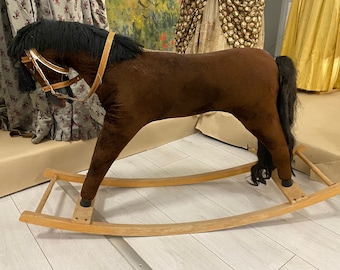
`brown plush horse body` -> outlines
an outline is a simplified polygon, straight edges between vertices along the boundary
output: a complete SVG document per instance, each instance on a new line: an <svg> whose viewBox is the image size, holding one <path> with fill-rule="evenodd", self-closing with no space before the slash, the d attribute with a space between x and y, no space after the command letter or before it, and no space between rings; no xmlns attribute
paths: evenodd
<svg viewBox="0 0 340 270"><path fill-rule="evenodd" d="M252 180L255 185L270 178L272 169L276 167L283 186L290 186L292 171L291 165L292 153L295 141L291 130L294 120L296 95L295 76L295 69L290 59L286 57L279 57L275 60L265 51L257 49L235 49L205 54L181 55L174 53L144 51L140 45L120 35L115 35L106 69L101 84L96 92L106 112L104 123L95 148L89 170L81 191L82 206L88 206L94 198L105 175L111 165L125 146L141 128L152 121L168 118L187 116L212 111L221 111L230 112L241 121L248 130L258 138L259 144L258 155L259 161L252 169ZM9 55L17 59L23 56L27 49L35 48L47 59L59 65L72 67L91 85L95 79L101 55L108 32L97 28L77 23L43 21L27 26L20 30L9 50ZM20 65L20 83L23 90L30 91L36 88L29 73ZM54 81L61 78L42 67L50 81Z"/></svg>

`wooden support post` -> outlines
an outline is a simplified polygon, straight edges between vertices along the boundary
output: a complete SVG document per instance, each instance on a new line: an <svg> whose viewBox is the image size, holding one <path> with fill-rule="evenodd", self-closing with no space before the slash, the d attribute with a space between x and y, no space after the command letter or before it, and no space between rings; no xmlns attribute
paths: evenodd
<svg viewBox="0 0 340 270"><path fill-rule="evenodd" d="M75 223L90 224L92 220L92 216L94 208L94 200L92 200L91 205L90 207L82 207L80 204L81 197L79 194L75 209L73 214L72 221L73 222Z"/></svg>
<svg viewBox="0 0 340 270"><path fill-rule="evenodd" d="M272 173L272 178L280 190L285 196L289 201L289 202L293 204L301 200L305 199L309 198L296 182L293 182L293 185L289 187L285 187L281 185L281 180L278 175L276 168Z"/></svg>

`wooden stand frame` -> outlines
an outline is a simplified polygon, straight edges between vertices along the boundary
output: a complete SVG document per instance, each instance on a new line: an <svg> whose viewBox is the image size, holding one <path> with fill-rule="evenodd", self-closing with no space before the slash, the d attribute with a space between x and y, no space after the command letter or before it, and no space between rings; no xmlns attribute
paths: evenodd
<svg viewBox="0 0 340 270"><path fill-rule="evenodd" d="M52 179L43 195L41 200L35 212L27 211L23 212L19 220L28 223L52 228L93 234L123 236L152 236L186 234L214 231L232 228L247 225L277 217L309 206L328 199L332 197L340 194L340 183L334 183L328 178L313 164L302 154L304 147L299 147L295 150L295 154L303 160L321 179L328 187L308 195L307 196L295 181L291 187L287 188L281 186L281 181L274 169L272 178L289 202L272 207L244 214L228 217L209 220L170 224L113 224L109 223L92 221L93 204L89 207L85 208L80 205L78 200L72 218L65 218L48 215L42 213L43 208L52 190L54 184L58 180L81 183L84 181L85 176L76 174L66 173L58 170L48 169L43 174ZM219 179L249 172L254 163L244 165L229 169L208 173L181 177L154 179L128 179L106 178L102 181L102 186L130 187L151 187L184 185Z"/></svg>

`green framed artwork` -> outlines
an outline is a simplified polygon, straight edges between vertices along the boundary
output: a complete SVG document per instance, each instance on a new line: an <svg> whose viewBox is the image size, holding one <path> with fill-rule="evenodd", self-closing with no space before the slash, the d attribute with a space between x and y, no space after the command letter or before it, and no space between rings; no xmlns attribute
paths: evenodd
<svg viewBox="0 0 340 270"><path fill-rule="evenodd" d="M107 15L110 29L115 32L134 39L142 44L145 48L149 49L171 51L175 51L175 44L174 40L175 34L175 27L179 16L180 0L106 0Z"/></svg>

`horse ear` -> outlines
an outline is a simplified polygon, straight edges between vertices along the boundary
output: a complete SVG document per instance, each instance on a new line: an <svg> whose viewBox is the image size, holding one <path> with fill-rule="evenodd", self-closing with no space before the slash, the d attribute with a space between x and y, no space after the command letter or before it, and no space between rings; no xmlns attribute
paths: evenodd
<svg viewBox="0 0 340 270"><path fill-rule="evenodd" d="M19 89L24 92L28 92L33 91L36 89L36 85L35 81L32 76L22 63L20 64L18 69Z"/></svg>

